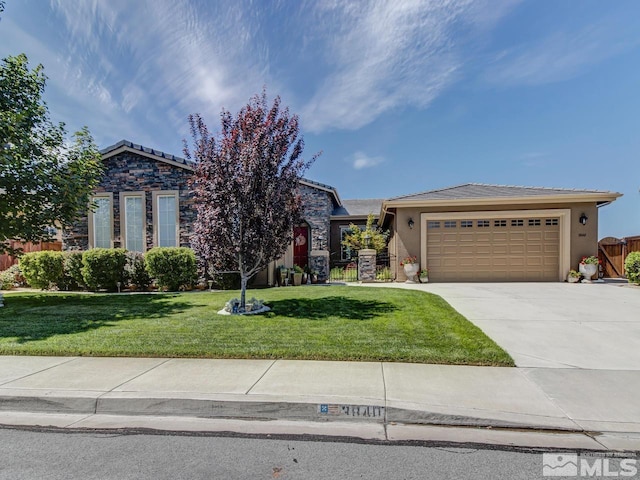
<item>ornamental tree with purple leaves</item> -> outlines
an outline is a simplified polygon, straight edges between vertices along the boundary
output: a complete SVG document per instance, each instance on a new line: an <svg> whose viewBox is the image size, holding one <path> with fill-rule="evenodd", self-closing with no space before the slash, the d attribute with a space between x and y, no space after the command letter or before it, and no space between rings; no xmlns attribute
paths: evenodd
<svg viewBox="0 0 640 480"><path fill-rule="evenodd" d="M193 142L193 150L185 143L184 154L196 162L192 185L197 212L191 244L207 272L239 271L241 279L240 311L244 310L247 283L249 279L284 254L292 239L294 225L301 220L302 208L298 187L302 174L317 159L318 153L308 162L301 159L304 143L299 134L299 121L297 115L290 115L288 108L281 109L280 98L276 97L271 108L267 104L266 92L255 96L234 116L224 108L221 115L221 130L218 135L212 135L200 115L190 115L189 120Z"/></svg>

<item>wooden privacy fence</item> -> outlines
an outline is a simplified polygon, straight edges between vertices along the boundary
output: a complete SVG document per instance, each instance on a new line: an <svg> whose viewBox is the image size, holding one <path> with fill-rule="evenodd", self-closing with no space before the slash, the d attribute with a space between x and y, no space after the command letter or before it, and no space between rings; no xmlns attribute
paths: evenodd
<svg viewBox="0 0 640 480"><path fill-rule="evenodd" d="M24 253L46 250L62 251L62 242L57 241L51 242L27 243L23 243L15 241L9 241L8 243L10 247L16 249L21 248ZM0 271L4 271L14 264L18 263L18 258L3 253L0 257Z"/></svg>
<svg viewBox="0 0 640 480"><path fill-rule="evenodd" d="M640 236L634 236L620 239L613 237L606 237L600 240L598 244L598 255L601 262L602 271L604 277L613 278L620 278L625 276L624 267L624 262L628 254L635 251L640 251Z"/></svg>

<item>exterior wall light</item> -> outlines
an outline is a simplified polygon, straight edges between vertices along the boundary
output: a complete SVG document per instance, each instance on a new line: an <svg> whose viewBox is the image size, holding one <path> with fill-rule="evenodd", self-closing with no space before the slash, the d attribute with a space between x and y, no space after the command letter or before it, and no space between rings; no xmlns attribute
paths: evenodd
<svg viewBox="0 0 640 480"><path fill-rule="evenodd" d="M582 213L582 214L579 219L580 224L585 225L586 225L588 218L585 213Z"/></svg>
<svg viewBox="0 0 640 480"><path fill-rule="evenodd" d="M412 218L409 218L408 223L409 228L412 229L413 229L415 223Z"/></svg>

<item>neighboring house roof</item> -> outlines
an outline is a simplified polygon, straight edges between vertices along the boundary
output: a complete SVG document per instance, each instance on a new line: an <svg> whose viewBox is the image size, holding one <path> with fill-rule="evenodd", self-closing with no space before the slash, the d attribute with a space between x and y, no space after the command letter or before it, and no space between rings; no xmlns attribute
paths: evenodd
<svg viewBox="0 0 640 480"><path fill-rule="evenodd" d="M190 170L194 170L196 162L158 150L146 147L123 139L115 144L100 150L103 160L127 151L183 168ZM334 204L339 208L342 204L338 193L334 187L304 178L302 178L300 183L309 187L319 189L331 194Z"/></svg>
<svg viewBox="0 0 640 480"><path fill-rule="evenodd" d="M384 221L385 214L388 208L413 206L422 207L474 205L510 204L570 203L585 202L594 202L599 206L607 204L623 195L615 192L595 190L499 185L475 183L468 183L455 186L396 197L385 200L382 206L381 221Z"/></svg>
<svg viewBox="0 0 640 480"><path fill-rule="evenodd" d="M359 217L366 218L369 214L373 213L376 218L378 217L384 199L351 199L342 201L342 206L338 207L333 211L331 216L332 218L351 217Z"/></svg>

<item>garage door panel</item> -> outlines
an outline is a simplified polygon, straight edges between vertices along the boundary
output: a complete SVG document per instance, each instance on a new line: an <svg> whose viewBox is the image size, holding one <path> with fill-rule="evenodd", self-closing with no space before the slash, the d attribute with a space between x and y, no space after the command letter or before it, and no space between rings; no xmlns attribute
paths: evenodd
<svg viewBox="0 0 640 480"><path fill-rule="evenodd" d="M495 245L492 247L492 251L493 255L506 255L508 252L508 245L504 244L506 245Z"/></svg>
<svg viewBox="0 0 640 480"><path fill-rule="evenodd" d="M430 278L434 281L558 281L560 241L560 225L547 225L544 219L540 221L534 218L531 222L526 218L521 218L491 221L489 226L483 224L481 229L477 220L471 221L471 227L463 228L458 220L449 232L432 234L432 230L427 230L427 266L430 271Z"/></svg>

